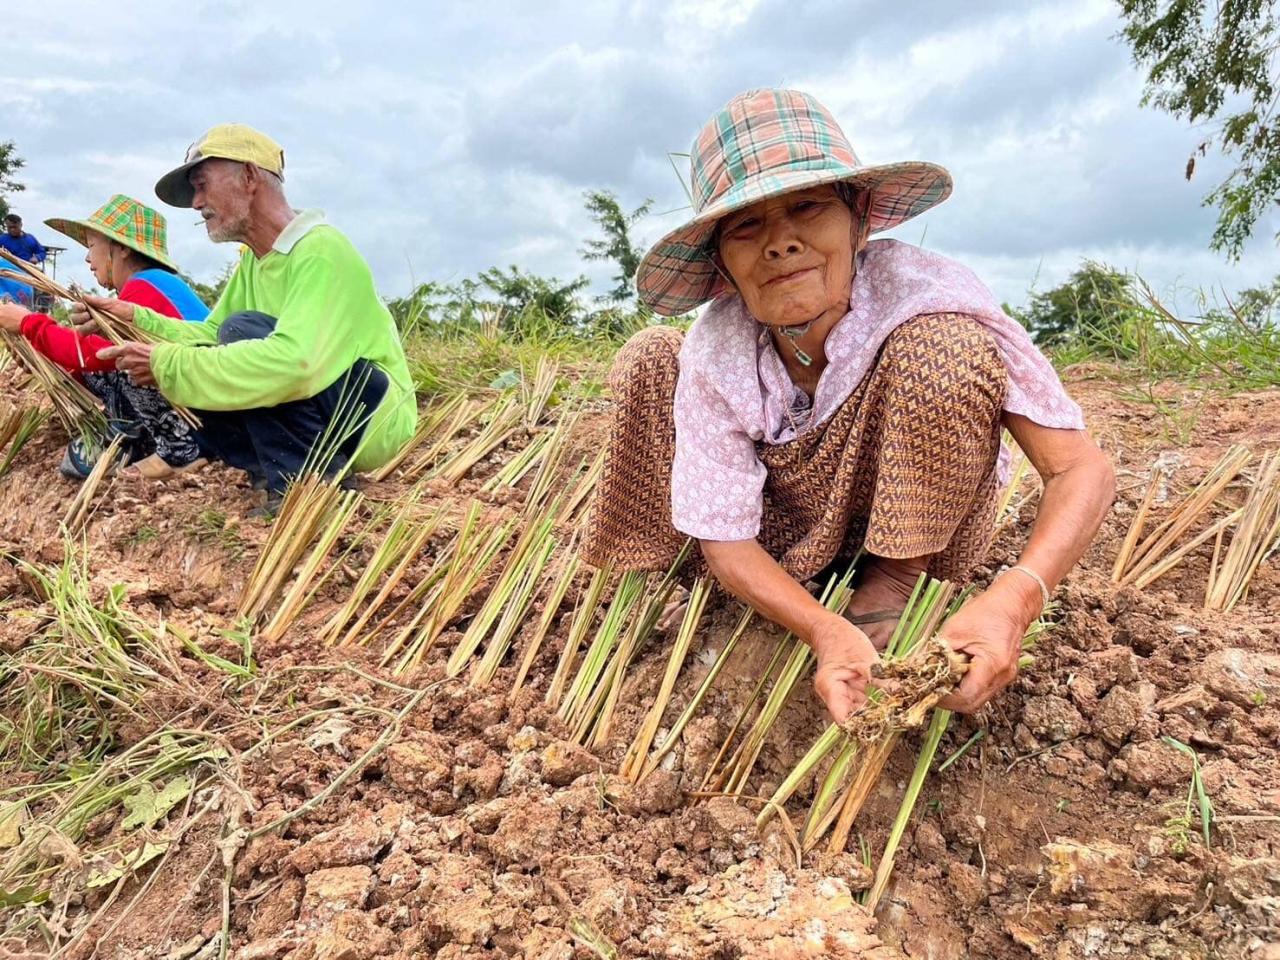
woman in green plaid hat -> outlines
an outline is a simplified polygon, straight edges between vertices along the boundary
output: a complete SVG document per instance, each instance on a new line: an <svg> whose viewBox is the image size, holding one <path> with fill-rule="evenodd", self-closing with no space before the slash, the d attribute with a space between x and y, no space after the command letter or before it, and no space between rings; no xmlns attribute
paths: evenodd
<svg viewBox="0 0 1280 960"><path fill-rule="evenodd" d="M96 351L112 345L102 337L81 334L57 324L51 317L12 305L0 305L0 328L24 335L34 347L75 375L105 404L110 430L126 435L126 455L144 475L159 478L190 469L199 463L199 451L189 425L178 416L155 388L135 386L108 361L98 360ZM208 314L208 308L178 274L167 250L165 217L156 210L119 193L84 220L52 218L45 223L86 247L85 261L97 282L125 301L146 306L170 317L200 323ZM84 478L92 468L96 455L79 437L69 444L60 469L68 477Z"/></svg>
<svg viewBox="0 0 1280 960"><path fill-rule="evenodd" d="M941 204L953 189L947 170L924 161L863 165L832 115L812 96L793 90L755 90L736 97L706 123L690 151L694 216L650 249L636 272L639 298L661 315L678 315L710 303L686 334L659 325L640 332L620 353L610 374L616 412L582 553L590 562L622 569L664 569L691 536L710 570L728 590L812 646L817 659L816 690L837 722L862 703L869 674L921 572L964 582L983 563L993 538L997 496L1007 473L1000 435L1007 428L1045 481L1037 522L1022 557L949 620L941 635L973 660L962 685L942 706L972 713L1014 678L1024 632L1091 541L1114 496L1114 475L1051 366L973 272L944 256L895 240L870 238ZM803 585L848 568L857 559L860 580L845 616L827 611Z"/></svg>

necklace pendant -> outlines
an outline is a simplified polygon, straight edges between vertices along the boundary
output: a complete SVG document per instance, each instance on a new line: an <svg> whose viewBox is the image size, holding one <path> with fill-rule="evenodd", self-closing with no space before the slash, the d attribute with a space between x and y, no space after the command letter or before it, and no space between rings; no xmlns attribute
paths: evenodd
<svg viewBox="0 0 1280 960"><path fill-rule="evenodd" d="M803 350L797 346L793 345L795 356L801 365L807 367L813 363L812 358Z"/></svg>

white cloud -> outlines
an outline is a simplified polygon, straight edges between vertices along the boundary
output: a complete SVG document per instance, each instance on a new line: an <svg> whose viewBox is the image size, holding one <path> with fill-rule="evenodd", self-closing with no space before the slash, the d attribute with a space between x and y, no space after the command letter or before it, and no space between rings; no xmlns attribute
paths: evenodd
<svg viewBox="0 0 1280 960"><path fill-rule="evenodd" d="M13 199L33 226L48 216L87 214L117 190L148 200L156 178L179 160L187 144L211 124L231 118L261 126L286 145L290 198L299 205L324 207L366 254L385 293L402 294L414 280L454 280L509 263L567 279L585 272L599 291L610 285L608 265L584 264L578 252L593 228L581 205L585 189L611 188L628 208L652 196L656 213L636 229L640 239L652 241L687 217L686 200L666 154L686 150L699 126L733 94L752 87L793 84L817 94L844 124L864 161L927 158L950 167L958 185L951 201L897 232L974 265L1002 298L1019 302L1035 277L1043 290L1091 255L1148 274L1155 285L1243 287L1270 279L1275 252L1268 223L1238 266L1206 250L1215 215L1200 198L1229 168L1209 157L1189 186L1180 173L1195 132L1138 104L1142 82L1115 36L1119 25L1110 0L968 0L963 5L934 0L596 0L496 1L487 5L224 0L191 4L179 18L158 0L125 0L108 7L81 0L61 5L56 37L33 19L6 23L10 49L24 51L0 82L3 137L18 143L29 190ZM198 276L214 276L234 251L210 244L189 212L168 211L174 257ZM86 280L78 251L64 260L69 278Z"/></svg>

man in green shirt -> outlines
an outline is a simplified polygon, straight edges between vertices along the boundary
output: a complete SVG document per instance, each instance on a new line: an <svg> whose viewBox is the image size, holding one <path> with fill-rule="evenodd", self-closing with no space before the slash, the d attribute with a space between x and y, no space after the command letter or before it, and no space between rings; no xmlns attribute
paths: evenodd
<svg viewBox="0 0 1280 960"><path fill-rule="evenodd" d="M155 192L167 204L199 210L211 241L242 243L241 260L204 324L186 324L119 300L87 298L92 305L132 322L161 341L155 344L129 343L99 352L139 384L154 384L170 402L194 409L203 421L199 436L203 453L244 470L268 491L269 505L278 500L288 480L310 467L333 474L345 469L369 470L390 460L416 429L416 402L405 356L393 319L376 293L369 268L350 242L316 210L294 211L283 194L284 151L271 138L242 124L223 124L210 130L190 148L183 164L159 179Z"/></svg>

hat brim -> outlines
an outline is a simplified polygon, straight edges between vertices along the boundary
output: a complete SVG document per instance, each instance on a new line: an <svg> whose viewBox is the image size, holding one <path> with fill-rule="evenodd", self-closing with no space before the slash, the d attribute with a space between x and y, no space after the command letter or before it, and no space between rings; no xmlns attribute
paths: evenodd
<svg viewBox="0 0 1280 960"><path fill-rule="evenodd" d="M194 189L188 180L189 172L208 158L208 156L184 164L168 172L159 179L155 186L155 193L160 200L170 206L181 208L192 208L194 196Z"/></svg>
<svg viewBox="0 0 1280 960"><path fill-rule="evenodd" d="M667 234L646 253L637 270L636 282L639 299L663 317L686 313L729 290L717 270L707 245L720 218L760 201L805 188L827 184L847 183L872 195L869 231L874 233L894 228L948 199L954 184L947 169L932 163L911 161L855 168L770 172L744 180L685 224Z"/></svg>
<svg viewBox="0 0 1280 960"><path fill-rule="evenodd" d="M49 218L44 221L47 226L67 236L82 246L88 247L87 233L91 231L103 237L137 252L177 273L178 268L168 255L157 250L144 248L131 238L108 232L99 224L84 220L71 220L63 218Z"/></svg>
<svg viewBox="0 0 1280 960"><path fill-rule="evenodd" d="M46 225L58 232L63 234L82 246L87 246L87 227L82 222L63 218L50 218L43 221Z"/></svg>

